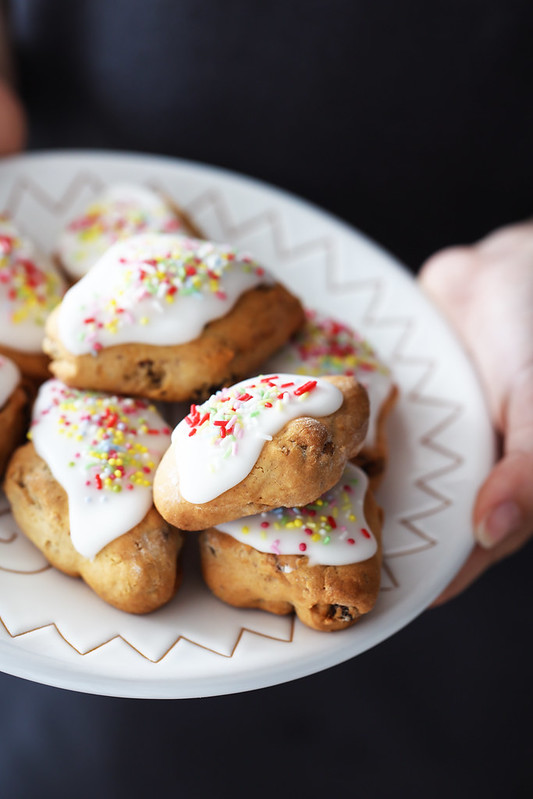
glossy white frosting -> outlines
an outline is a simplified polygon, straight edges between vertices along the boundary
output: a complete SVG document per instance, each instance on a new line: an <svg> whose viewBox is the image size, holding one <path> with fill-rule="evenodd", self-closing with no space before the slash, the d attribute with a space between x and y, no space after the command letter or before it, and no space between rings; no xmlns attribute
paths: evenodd
<svg viewBox="0 0 533 799"><path fill-rule="evenodd" d="M76 550L85 557L92 558L107 544L131 529L142 520L152 505L152 482L156 467L170 443L170 430L155 408L146 400L120 397L68 388L58 380L49 380L41 386L34 406L31 437L37 453L46 461L54 477L67 492L71 540Z"/></svg>
<svg viewBox="0 0 533 799"><path fill-rule="evenodd" d="M363 471L349 463L339 483L316 501L300 508L282 508L237 520L217 525L217 529L250 546L261 552L279 555L307 555L309 565L344 565L369 560L377 550L377 541L367 522L364 513L364 502L368 486L368 479Z"/></svg>
<svg viewBox="0 0 533 799"><path fill-rule="evenodd" d="M74 278L81 278L104 253L111 246L118 241L144 232L175 232L182 227L181 221L169 204L157 193L143 186L126 183L118 183L108 187L85 208L84 212L70 222L60 235L57 244L57 253L66 271Z"/></svg>
<svg viewBox="0 0 533 799"><path fill-rule="evenodd" d="M392 383L391 371L383 362L368 341L357 332L345 324L314 311L306 310L306 323L296 335L277 353L268 361L264 368L270 371L283 370L310 375L337 374L351 375L366 388L370 403L369 423L366 443L371 445L375 444L378 417L383 404L390 394Z"/></svg>
<svg viewBox="0 0 533 799"><path fill-rule="evenodd" d="M0 409L2 408L20 382L20 372L16 364L4 356L0 355Z"/></svg>
<svg viewBox="0 0 533 799"><path fill-rule="evenodd" d="M264 445L292 419L305 416L320 418L337 411L343 403L343 394L337 387L325 380L290 374L260 376L245 380L221 390L199 406L193 405L188 416L178 424L171 437L177 465L180 493L186 501L196 504L208 502L241 482L251 471L259 456Z"/></svg>
<svg viewBox="0 0 533 799"><path fill-rule="evenodd" d="M41 352L45 321L50 312L60 301L65 289L64 282L51 262L39 251L28 237L23 235L11 219L0 213L0 343L12 349L27 352Z"/></svg>
<svg viewBox="0 0 533 799"><path fill-rule="evenodd" d="M198 337L207 323L228 313L242 293L261 283L268 283L272 279L246 253L238 253L228 246L177 235L145 234L118 243L111 247L84 277L68 291L61 305L58 317L59 336L64 346L75 355L91 353L96 354L103 348L128 343L142 343L164 346L183 344Z"/></svg>

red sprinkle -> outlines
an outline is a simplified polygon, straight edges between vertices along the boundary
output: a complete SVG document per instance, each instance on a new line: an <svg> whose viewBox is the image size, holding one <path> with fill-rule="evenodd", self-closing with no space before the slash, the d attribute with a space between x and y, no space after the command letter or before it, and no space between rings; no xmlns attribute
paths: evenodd
<svg viewBox="0 0 533 799"><path fill-rule="evenodd" d="M332 516L328 516L327 519L329 525L334 529L336 529L337 526L335 520Z"/></svg>
<svg viewBox="0 0 533 799"><path fill-rule="evenodd" d="M361 528L361 532L363 536L369 539L371 538L371 536L369 532L365 528Z"/></svg>
<svg viewBox="0 0 533 799"><path fill-rule="evenodd" d="M299 550L303 552L306 551L307 547L307 545L303 542L299 544Z"/></svg>
<svg viewBox="0 0 533 799"><path fill-rule="evenodd" d="M305 393L313 390L317 384L317 380L312 380L314 381L309 381L300 386L294 390L294 396L300 396Z"/></svg>
<svg viewBox="0 0 533 799"><path fill-rule="evenodd" d="M96 485L98 490L102 490L102 482L101 478L99 474L97 474L95 475L95 479Z"/></svg>
<svg viewBox="0 0 533 799"><path fill-rule="evenodd" d="M355 540L352 538L348 538L347 541L347 543L353 545L355 544Z"/></svg>

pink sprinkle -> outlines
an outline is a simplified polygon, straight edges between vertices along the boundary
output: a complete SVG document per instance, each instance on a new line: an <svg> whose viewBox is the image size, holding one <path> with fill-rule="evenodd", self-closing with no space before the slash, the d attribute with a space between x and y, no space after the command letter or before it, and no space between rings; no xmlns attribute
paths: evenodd
<svg viewBox="0 0 533 799"><path fill-rule="evenodd" d="M279 547L280 541L281 540L277 539L272 543L271 548L274 553L279 555L280 553L280 549Z"/></svg>

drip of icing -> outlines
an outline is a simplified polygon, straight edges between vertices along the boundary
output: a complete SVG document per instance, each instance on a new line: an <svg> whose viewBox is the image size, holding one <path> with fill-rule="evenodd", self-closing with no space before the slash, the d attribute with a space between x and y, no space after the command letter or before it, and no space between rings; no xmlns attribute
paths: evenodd
<svg viewBox="0 0 533 799"><path fill-rule="evenodd" d="M20 381L20 372L17 366L9 359L1 355L0 356L0 409L2 408L17 386Z"/></svg>
<svg viewBox="0 0 533 799"><path fill-rule="evenodd" d="M390 392L392 381L390 369L383 363L369 343L358 333L343 323L321 315L314 311L306 310L307 321L303 328L277 353L265 364L265 369L274 371L283 370L310 375L341 374L353 376L366 388L370 403L370 415L366 444L374 445L377 431L377 422L380 410Z"/></svg>
<svg viewBox="0 0 533 799"><path fill-rule="evenodd" d="M76 550L85 557L92 558L107 544L132 528L142 520L152 505L152 484L155 470L170 442L170 430L152 405L145 400L113 396L101 393L69 389L56 379L42 384L33 411L33 418L30 436L37 452L46 462L55 478L67 492L71 539Z"/></svg>
<svg viewBox="0 0 533 799"><path fill-rule="evenodd" d="M147 188L133 184L116 184L109 187L85 209L84 213L70 222L59 237L57 251L62 263L67 271L76 278L82 277L97 260L116 242L138 234L149 232L170 233L179 230L182 225L181 221L174 211L161 196Z"/></svg>
<svg viewBox="0 0 533 799"><path fill-rule="evenodd" d="M377 542L364 517L364 501L369 481L363 471L349 463L346 467L340 482L316 501L301 508L281 508L235 521L217 525L217 529L262 552L279 555L306 555L310 565L344 565L369 560L377 551Z"/></svg>
<svg viewBox="0 0 533 799"><path fill-rule="evenodd" d="M270 440L292 419L307 416L320 418L337 411L343 403L343 393L328 381L290 374L279 374L254 377L222 389L201 405L192 405L188 416L178 424L172 435L178 473L180 493L187 502L198 504L208 502L241 482L251 471L259 456L266 440Z"/></svg>
<svg viewBox="0 0 533 799"><path fill-rule="evenodd" d="M61 305L58 318L59 336L65 347L75 355L90 353L97 354L102 348L127 343L145 343L153 345L168 346L185 343L198 337L207 323L226 314L233 306L241 294L257 285L272 281L263 268L244 253L238 253L231 247L177 235L145 234L118 243L111 247L83 278L68 291Z"/></svg>
<svg viewBox="0 0 533 799"><path fill-rule="evenodd" d="M0 342L13 349L28 352L40 352L44 333L44 325L47 317L51 311L60 301L65 289L63 281L51 263L37 251L34 245L27 237L23 236L12 221L6 216L0 214Z"/></svg>

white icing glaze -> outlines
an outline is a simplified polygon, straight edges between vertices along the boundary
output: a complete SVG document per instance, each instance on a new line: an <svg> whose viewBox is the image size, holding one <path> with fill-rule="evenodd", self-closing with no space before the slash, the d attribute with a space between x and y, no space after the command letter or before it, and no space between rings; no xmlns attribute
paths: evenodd
<svg viewBox="0 0 533 799"><path fill-rule="evenodd" d="M44 326L47 316L60 300L65 288L64 282L51 262L41 254L27 237L22 235L14 223L6 216L0 214L0 343L15 350L27 352L40 352L44 333Z"/></svg>
<svg viewBox="0 0 533 799"><path fill-rule="evenodd" d="M390 370L381 360L370 344L358 333L345 324L322 315L314 311L306 310L307 321L303 328L277 353L265 365L265 369L269 371L283 370L310 375L345 374L353 376L366 388L370 403L369 423L366 444L371 446L375 443L379 413L391 390L392 378Z"/></svg>
<svg viewBox="0 0 533 799"><path fill-rule="evenodd" d="M76 550L85 557L92 558L107 544L131 529L142 520L152 505L152 483L155 470L170 441L170 430L152 405L145 400L120 397L68 388L58 380L50 380L42 385L34 406L31 435L36 451L47 463L53 475L67 493L71 539Z"/></svg>
<svg viewBox="0 0 533 799"><path fill-rule="evenodd" d="M337 387L327 381L293 374L279 374L251 378L219 391L200 406L192 405L190 414L178 424L172 435L173 450L175 454L181 495L188 502L198 504L208 502L241 482L249 473L258 459L265 442L277 433L292 419L306 416L320 418L337 411L343 403L343 394ZM309 390L301 390L309 384Z"/></svg>
<svg viewBox="0 0 533 799"><path fill-rule="evenodd" d="M9 359L1 355L0 356L0 409L2 408L17 386L20 381L20 372L17 366Z"/></svg>
<svg viewBox="0 0 533 799"><path fill-rule="evenodd" d="M207 323L226 314L233 306L241 294L259 284L272 281L265 271L244 253L238 253L231 247L177 235L145 234L118 243L111 247L84 277L67 292L60 308L58 321L59 337L66 348L75 355L90 353L97 354L102 348L127 343L143 343L166 346L182 344L198 337Z"/></svg>
<svg viewBox="0 0 533 799"><path fill-rule="evenodd" d="M175 212L159 194L145 187L134 184L121 183L110 186L98 197L90 203L81 215L72 220L62 232L57 242L57 253L66 271L75 278L81 278L104 253L111 246L118 241L144 232L162 232L170 233L179 230L182 224Z"/></svg>
<svg viewBox="0 0 533 799"><path fill-rule="evenodd" d="M346 467L340 482L316 501L301 508L281 508L242 519L217 525L217 529L262 552L279 555L306 555L310 565L344 565L369 560L377 551L377 542L364 516L364 501L368 485L368 479L363 471L349 463Z"/></svg>

